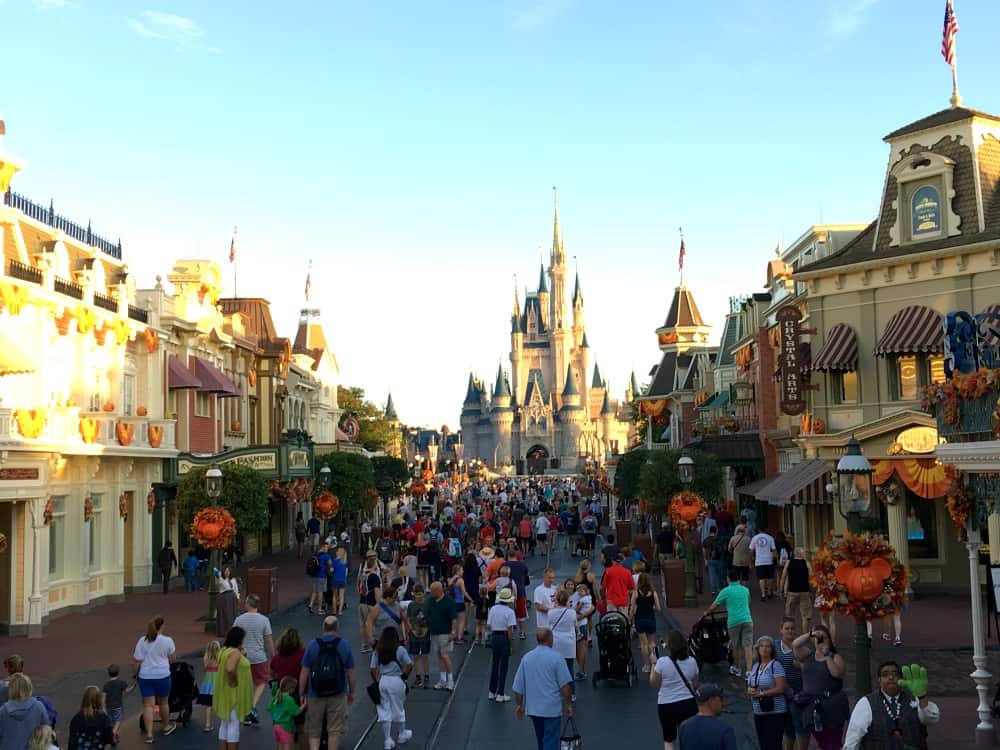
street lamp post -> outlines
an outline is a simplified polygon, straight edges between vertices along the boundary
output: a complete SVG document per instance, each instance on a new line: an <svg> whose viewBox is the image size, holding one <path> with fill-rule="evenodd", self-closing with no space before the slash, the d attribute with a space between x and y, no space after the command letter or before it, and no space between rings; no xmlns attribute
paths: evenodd
<svg viewBox="0 0 1000 750"><path fill-rule="evenodd" d="M684 603L685 607L697 607L698 603L696 587L697 563L695 559L694 550L697 545L693 543L698 530L689 524L685 534L685 592ZM686 488L690 487L694 479L694 460L686 454L682 454L677 463L679 479Z"/></svg>
<svg viewBox="0 0 1000 750"><path fill-rule="evenodd" d="M215 625L219 588L218 584L219 578L214 572L219 568L221 557L221 549L212 549L210 555L208 585L208 612L205 625L205 632L210 632L214 629ZM214 464L206 471L204 485L205 493L211 505L215 505L221 496L223 487L223 475L218 465Z"/></svg>
<svg viewBox="0 0 1000 750"><path fill-rule="evenodd" d="M836 466L839 488L828 485L828 490L837 489L838 510L847 522L848 531L853 534L861 533L863 516L870 511L872 496L872 466L863 454L858 440L852 436L843 455ZM855 623L856 677L857 695L867 695L872 691L871 672L871 654L866 620Z"/></svg>
<svg viewBox="0 0 1000 750"><path fill-rule="evenodd" d="M375 484L382 501L382 529L387 532L389 528L389 514L388 506L390 497L394 486L392 480L387 477L381 477L376 480Z"/></svg>

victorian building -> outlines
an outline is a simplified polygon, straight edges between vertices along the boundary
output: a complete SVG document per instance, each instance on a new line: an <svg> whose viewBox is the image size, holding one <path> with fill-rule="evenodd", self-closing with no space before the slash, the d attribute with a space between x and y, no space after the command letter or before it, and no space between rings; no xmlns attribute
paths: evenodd
<svg viewBox="0 0 1000 750"><path fill-rule="evenodd" d="M613 399L589 347L584 318L584 300L578 274L575 279L571 299L566 298L568 284L565 249L556 206L549 268L541 267L536 291L525 294L523 309L516 288L510 321L511 339L509 375L501 363L491 386L470 373L461 415L462 441L466 460L479 459L495 467L508 466L520 473L539 473L549 469L575 471L583 467L587 455L601 462L607 455L627 449L631 427L624 404Z"/></svg>

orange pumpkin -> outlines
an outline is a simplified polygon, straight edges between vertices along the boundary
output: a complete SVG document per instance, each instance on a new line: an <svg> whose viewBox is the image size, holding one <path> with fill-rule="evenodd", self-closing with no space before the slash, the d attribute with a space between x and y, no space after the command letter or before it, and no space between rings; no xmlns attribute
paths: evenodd
<svg viewBox="0 0 1000 750"><path fill-rule="evenodd" d="M827 429L826 424L824 420L820 418L816 418L813 420L812 431L813 434L825 434Z"/></svg>
<svg viewBox="0 0 1000 750"><path fill-rule="evenodd" d="M79 432L84 443L91 444L96 441L98 426L97 420L89 417L81 417L79 421Z"/></svg>
<svg viewBox="0 0 1000 750"><path fill-rule="evenodd" d="M106 401L102 407L103 411L108 412L113 412L115 408L114 403L110 401Z"/></svg>
<svg viewBox="0 0 1000 750"><path fill-rule="evenodd" d="M134 432L134 424L117 421L115 430L117 439L120 445L127 446L131 444Z"/></svg>
<svg viewBox="0 0 1000 750"><path fill-rule="evenodd" d="M431 481L434 475L430 469L425 469L422 474L424 482L428 482Z"/></svg>
<svg viewBox="0 0 1000 750"><path fill-rule="evenodd" d="M147 416L148 412L145 406L138 406L136 409L136 415L139 416Z"/></svg>
<svg viewBox="0 0 1000 750"><path fill-rule="evenodd" d="M146 329L144 336L147 352L152 353L157 350L159 337L157 331L152 329Z"/></svg>
<svg viewBox="0 0 1000 750"><path fill-rule="evenodd" d="M844 585L851 600L861 602L869 602L877 598L882 591L885 580L892 575L892 568L889 562L883 558L875 558L866 566L856 566L852 560L845 560L838 565L835 571L835 577L838 583Z"/></svg>
<svg viewBox="0 0 1000 750"><path fill-rule="evenodd" d="M324 491L313 501L313 511L317 518L321 520L327 520L334 517L339 511L340 500L337 496L328 491Z"/></svg>
<svg viewBox="0 0 1000 750"><path fill-rule="evenodd" d="M194 539L203 546L209 549L223 549L229 546L236 531L235 520L227 509L219 507L209 507L201 510L195 515L191 525L191 534Z"/></svg>
<svg viewBox="0 0 1000 750"><path fill-rule="evenodd" d="M161 445L163 434L163 427L156 425L150 425L148 429L149 445L154 448L159 448Z"/></svg>
<svg viewBox="0 0 1000 750"><path fill-rule="evenodd" d="M20 433L24 438L34 439L39 437L44 429L47 414L45 409L19 409L15 411L15 419Z"/></svg>

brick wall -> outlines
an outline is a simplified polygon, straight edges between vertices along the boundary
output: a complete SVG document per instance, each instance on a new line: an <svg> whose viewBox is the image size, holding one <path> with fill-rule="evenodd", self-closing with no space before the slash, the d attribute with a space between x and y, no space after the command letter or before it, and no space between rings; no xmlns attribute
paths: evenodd
<svg viewBox="0 0 1000 750"><path fill-rule="evenodd" d="M195 406L196 390L187 390L189 401L189 413L191 417L189 421L189 451L194 452L208 452L213 453L219 450L216 438L218 426L216 418L216 413L218 402L216 398L210 396L210 417L195 416Z"/></svg>

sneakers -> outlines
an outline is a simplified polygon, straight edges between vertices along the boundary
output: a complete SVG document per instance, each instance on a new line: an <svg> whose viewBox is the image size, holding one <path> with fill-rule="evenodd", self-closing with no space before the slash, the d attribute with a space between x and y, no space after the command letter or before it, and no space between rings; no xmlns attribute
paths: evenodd
<svg viewBox="0 0 1000 750"><path fill-rule="evenodd" d="M742 673L740 669L734 665L729 668L730 674L737 677L741 677Z"/></svg>
<svg viewBox="0 0 1000 750"><path fill-rule="evenodd" d="M397 744L391 739L387 739L384 743L384 750L393 750Z"/></svg>
<svg viewBox="0 0 1000 750"><path fill-rule="evenodd" d="M413 736L413 732L408 729L404 729L399 735L397 739L397 744L404 744L410 740Z"/></svg>
<svg viewBox="0 0 1000 750"><path fill-rule="evenodd" d="M444 681L440 681L432 687L436 690L442 690L447 688L447 683L443 682Z"/></svg>
<svg viewBox="0 0 1000 750"><path fill-rule="evenodd" d="M414 686L415 688L419 688L423 687L423 683L424 679L422 676L417 676L415 680Z"/></svg>
<svg viewBox="0 0 1000 750"><path fill-rule="evenodd" d="M581 681L586 680L587 676L585 672L577 671L574 675L574 679L577 681Z"/></svg>
<svg viewBox="0 0 1000 750"><path fill-rule="evenodd" d="M163 736L168 736L174 732L177 728L177 723L170 723L163 731ZM256 721L256 717L255 718Z"/></svg>
<svg viewBox="0 0 1000 750"><path fill-rule="evenodd" d="M650 666L649 664L645 664L641 669L642 673L649 673L650 671Z"/></svg>
<svg viewBox="0 0 1000 750"><path fill-rule="evenodd" d="M496 696L496 703L503 703L511 701L511 697L505 694L501 694Z"/></svg>
<svg viewBox="0 0 1000 750"><path fill-rule="evenodd" d="M488 695L488 700L493 701L497 698L497 694L493 693L494 692L489 692Z"/></svg>
<svg viewBox="0 0 1000 750"><path fill-rule="evenodd" d="M454 681L450 680L449 680L447 684L445 686L446 689L450 691L454 691L455 689L455 685Z"/></svg>
<svg viewBox="0 0 1000 750"><path fill-rule="evenodd" d="M361 653L364 654L371 653L372 649L371 645L364 643L361 647Z"/></svg>
<svg viewBox="0 0 1000 750"><path fill-rule="evenodd" d="M577 695L574 693L571 698L571 702L574 703L577 701Z"/></svg>

